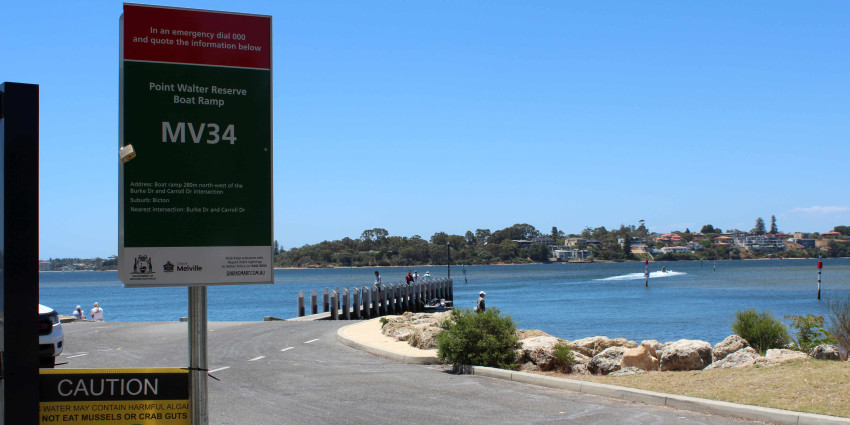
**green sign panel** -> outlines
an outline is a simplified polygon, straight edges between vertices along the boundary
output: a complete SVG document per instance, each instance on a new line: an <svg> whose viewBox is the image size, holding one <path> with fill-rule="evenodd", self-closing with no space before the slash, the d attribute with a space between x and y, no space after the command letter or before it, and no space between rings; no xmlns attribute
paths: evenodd
<svg viewBox="0 0 850 425"><path fill-rule="evenodd" d="M120 164L119 275L126 286L146 286L272 283L272 157L270 17L132 5L125 5L122 17L121 108L121 148L131 144L135 155Z"/></svg>

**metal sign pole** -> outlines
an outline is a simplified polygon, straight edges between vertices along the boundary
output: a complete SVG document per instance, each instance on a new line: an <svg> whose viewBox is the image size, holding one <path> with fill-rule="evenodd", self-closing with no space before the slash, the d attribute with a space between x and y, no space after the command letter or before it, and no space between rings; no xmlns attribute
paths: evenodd
<svg viewBox="0 0 850 425"><path fill-rule="evenodd" d="M26 425L39 423L38 356L38 311L36 305L39 300L38 280L39 190L39 85L5 82L0 85L0 425Z"/></svg>
<svg viewBox="0 0 850 425"><path fill-rule="evenodd" d="M207 333L207 288L203 286L189 286L189 361L191 425L208 425L209 421L208 412L208 386Z"/></svg>

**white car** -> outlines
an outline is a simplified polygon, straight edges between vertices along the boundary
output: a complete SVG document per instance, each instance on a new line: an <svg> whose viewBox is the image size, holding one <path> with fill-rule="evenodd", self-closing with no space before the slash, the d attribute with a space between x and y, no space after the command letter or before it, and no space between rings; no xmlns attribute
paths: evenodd
<svg viewBox="0 0 850 425"><path fill-rule="evenodd" d="M51 368L55 366L55 358L63 352L64 336L58 314L55 310L49 307L39 304L39 363L40 367Z"/></svg>

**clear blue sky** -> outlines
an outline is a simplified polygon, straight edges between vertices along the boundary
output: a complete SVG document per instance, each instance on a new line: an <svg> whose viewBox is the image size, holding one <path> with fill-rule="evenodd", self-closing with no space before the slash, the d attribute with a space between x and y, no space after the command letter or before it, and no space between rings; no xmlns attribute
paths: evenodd
<svg viewBox="0 0 850 425"><path fill-rule="evenodd" d="M500 229L524 221L547 233L553 225L568 233L603 225L609 228L645 220L651 231L698 230L703 224L749 230L757 217L776 215L780 231L829 231L836 225L850 225L850 54L850 3L845 1L679 2L341 1L337 2L169 1L161 5L273 15L275 237L284 248L360 235L363 230L382 226L392 235L429 237L439 230L457 234L478 228ZM41 92L40 257L105 257L117 253L118 23L121 1L63 2L4 1L0 9L0 81L39 83Z"/></svg>

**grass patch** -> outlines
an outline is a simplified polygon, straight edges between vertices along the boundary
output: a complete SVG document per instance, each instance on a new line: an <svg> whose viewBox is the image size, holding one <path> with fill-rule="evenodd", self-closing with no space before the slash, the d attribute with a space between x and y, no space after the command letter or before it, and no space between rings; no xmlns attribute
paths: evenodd
<svg viewBox="0 0 850 425"><path fill-rule="evenodd" d="M789 361L773 367L752 367L740 369L724 369L704 371L669 372L648 372L640 375L624 376L564 375L556 373L544 373L549 375L673 394L758 406L844 417L850 417L850 362L830 361L808 359Z"/></svg>

